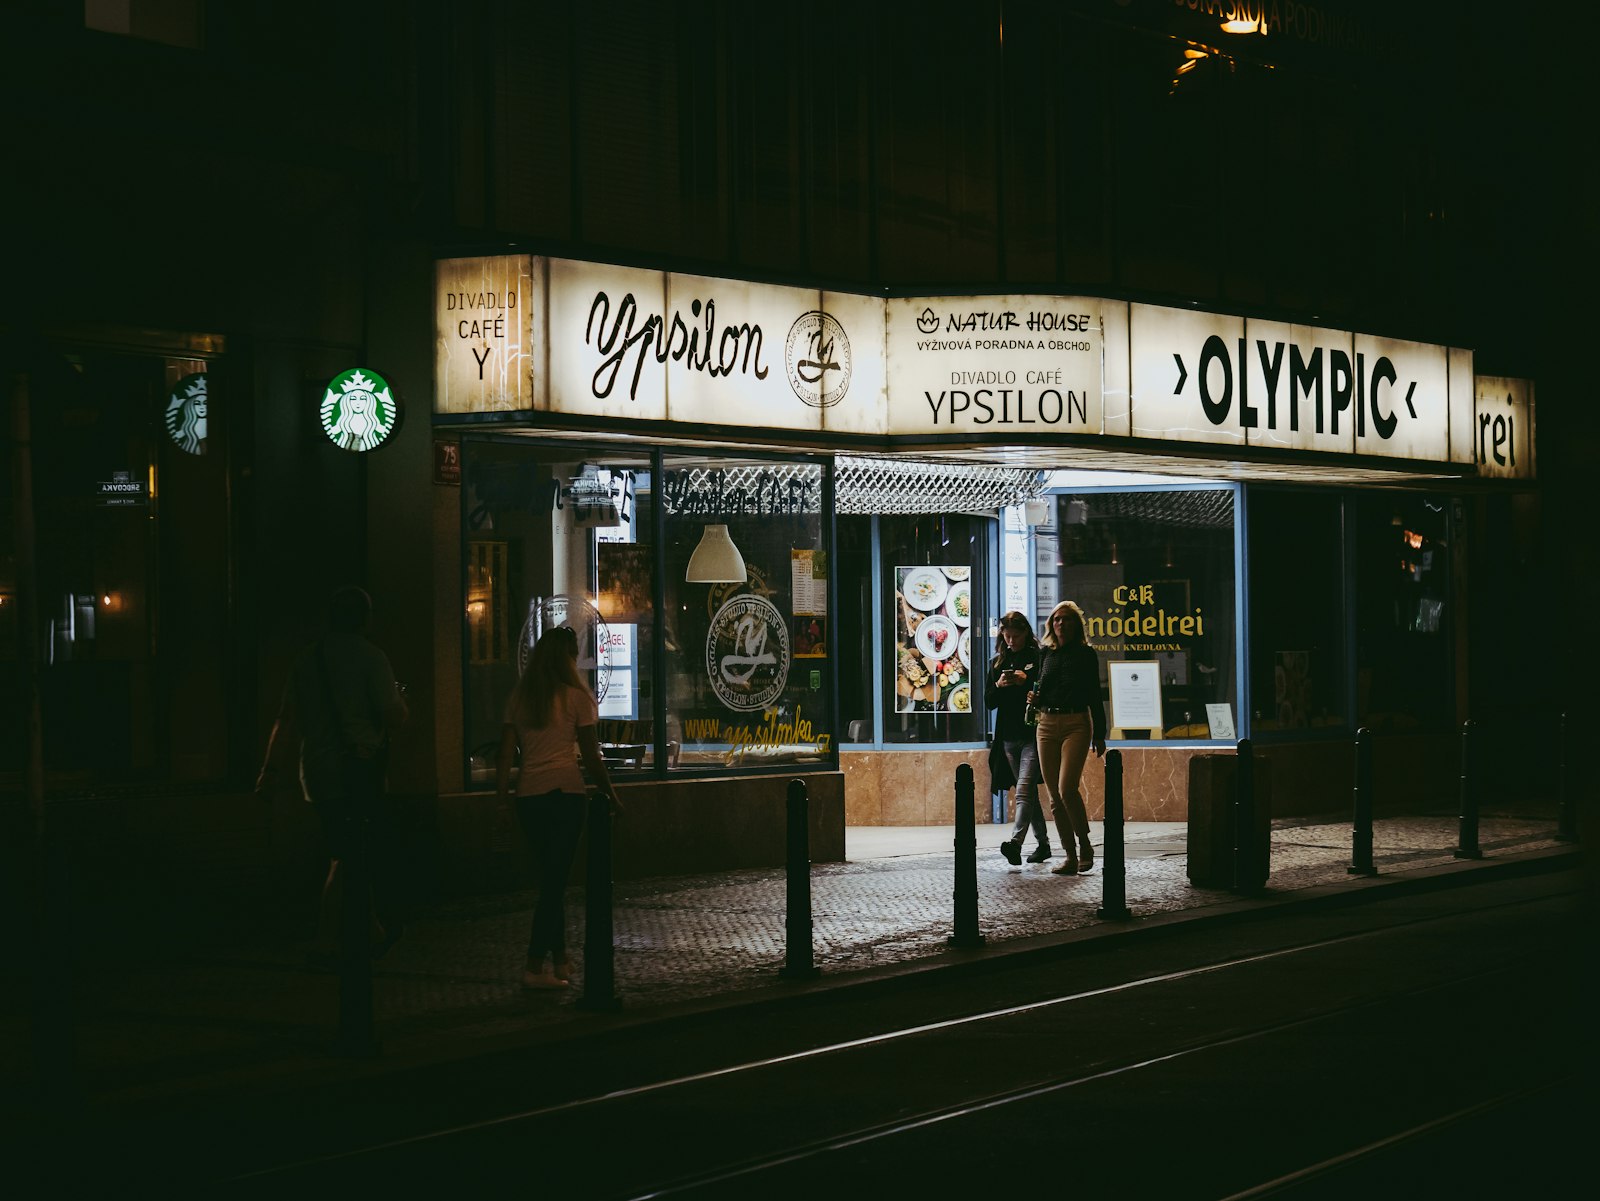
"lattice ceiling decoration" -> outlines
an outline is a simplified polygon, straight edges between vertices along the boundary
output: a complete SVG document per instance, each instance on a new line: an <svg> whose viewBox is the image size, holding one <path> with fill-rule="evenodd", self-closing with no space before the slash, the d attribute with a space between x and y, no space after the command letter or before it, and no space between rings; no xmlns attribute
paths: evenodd
<svg viewBox="0 0 1600 1201"><path fill-rule="evenodd" d="M841 456L836 457L835 502L839 514L904 515L995 510L1040 497L1045 484L1045 472L1029 468L1014 468L894 459Z"/></svg>
<svg viewBox="0 0 1600 1201"><path fill-rule="evenodd" d="M1231 527L1233 522L1233 492L1221 489L1165 490L1138 492L1093 494L1086 497L1092 518L1128 518L1179 526L1207 528Z"/></svg>

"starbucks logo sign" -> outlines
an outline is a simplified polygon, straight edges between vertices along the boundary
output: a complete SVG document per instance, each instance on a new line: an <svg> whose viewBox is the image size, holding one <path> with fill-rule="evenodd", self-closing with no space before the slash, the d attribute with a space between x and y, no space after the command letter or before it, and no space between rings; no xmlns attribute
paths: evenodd
<svg viewBox="0 0 1600 1201"><path fill-rule="evenodd" d="M208 381L205 373L184 375L170 393L165 413L165 426L170 439L180 450L192 455L205 455L208 423Z"/></svg>
<svg viewBox="0 0 1600 1201"><path fill-rule="evenodd" d="M789 637L786 622L777 607L763 596L745 593L725 601L712 618L706 642L706 668L713 690L727 708L740 712L761 710L773 704L784 691L790 664Z"/></svg>
<svg viewBox="0 0 1600 1201"><path fill-rule="evenodd" d="M397 424L399 409L388 382L378 374L362 367L342 372L330 382L320 406L321 426L328 438L342 449L357 452L372 451L387 439Z"/></svg>

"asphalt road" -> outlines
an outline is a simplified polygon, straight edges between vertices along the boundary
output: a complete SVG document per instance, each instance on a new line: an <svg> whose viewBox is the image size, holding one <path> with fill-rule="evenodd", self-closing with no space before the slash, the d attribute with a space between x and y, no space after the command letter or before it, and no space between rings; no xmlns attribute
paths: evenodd
<svg viewBox="0 0 1600 1201"><path fill-rule="evenodd" d="M1358 1188L1373 1196L1545 1196L1582 1166L1583 1089L1594 1058L1578 992L1592 961L1592 915L1581 907L1577 875L1564 873L1431 892L1321 913L1276 915L1107 948L1031 956L983 971L939 973L780 1007L723 1011L551 1043L516 1054L324 1089L315 1096L263 1095L121 1122L94 1135L131 1174L214 1181L230 1195L285 1195L300 1189L556 1187L583 1198L928 1195L1019 1187L1127 1198L1328 1197Z"/></svg>

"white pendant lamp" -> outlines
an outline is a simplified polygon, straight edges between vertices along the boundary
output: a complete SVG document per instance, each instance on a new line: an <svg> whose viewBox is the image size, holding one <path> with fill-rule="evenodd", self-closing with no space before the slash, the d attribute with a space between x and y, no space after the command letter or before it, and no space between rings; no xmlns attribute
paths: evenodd
<svg viewBox="0 0 1600 1201"><path fill-rule="evenodd" d="M688 563L685 580L694 583L745 583L747 578L746 568L742 555L731 539L726 524L708 524Z"/></svg>

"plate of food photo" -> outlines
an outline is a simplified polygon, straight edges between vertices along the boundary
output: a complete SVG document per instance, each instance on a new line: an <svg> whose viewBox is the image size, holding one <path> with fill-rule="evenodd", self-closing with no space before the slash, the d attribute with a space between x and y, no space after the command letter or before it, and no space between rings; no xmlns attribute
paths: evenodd
<svg viewBox="0 0 1600 1201"><path fill-rule="evenodd" d="M951 619L943 615L933 615L925 619L918 627L915 637L916 646L925 655L937 661L942 661L956 653L959 641L959 629Z"/></svg>
<svg viewBox="0 0 1600 1201"><path fill-rule="evenodd" d="M910 605L923 612L932 612L944 602L949 586L943 574L936 568L924 567L910 570L905 576L902 586L902 594Z"/></svg>
<svg viewBox="0 0 1600 1201"><path fill-rule="evenodd" d="M971 606L970 583L963 581L954 584L949 588L945 601L944 612L960 626L967 627L971 620Z"/></svg>
<svg viewBox="0 0 1600 1201"><path fill-rule="evenodd" d="M950 581L965 581L969 579L971 571L970 566L945 566L940 569Z"/></svg>
<svg viewBox="0 0 1600 1201"><path fill-rule="evenodd" d="M971 665L970 649L971 629L967 628L962 630L959 642L958 651L961 662L970 669Z"/></svg>
<svg viewBox="0 0 1600 1201"><path fill-rule="evenodd" d="M952 712L966 713L971 711L971 692L969 684L962 684L955 688L949 695L949 707Z"/></svg>

